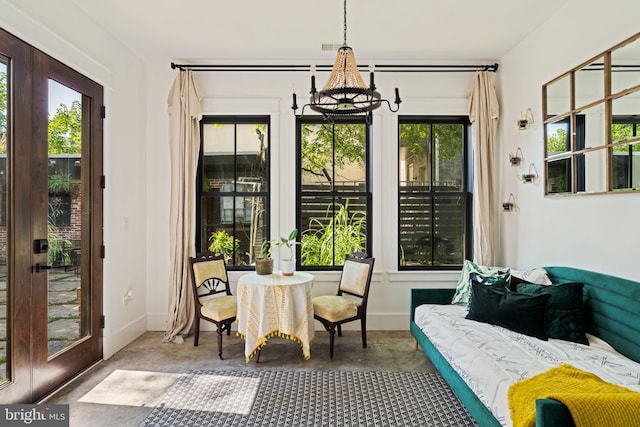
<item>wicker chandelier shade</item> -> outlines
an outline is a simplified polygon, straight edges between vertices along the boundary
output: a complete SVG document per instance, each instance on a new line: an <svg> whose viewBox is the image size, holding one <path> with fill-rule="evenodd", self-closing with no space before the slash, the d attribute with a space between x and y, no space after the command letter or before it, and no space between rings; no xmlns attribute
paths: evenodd
<svg viewBox="0 0 640 427"><path fill-rule="evenodd" d="M367 87L358 70L358 69L353 51L350 47L344 46L339 49L330 75L322 90L324 91L339 88L349 88L347 87L366 89Z"/></svg>
<svg viewBox="0 0 640 427"><path fill-rule="evenodd" d="M364 81L359 71L352 48L347 45L346 0L344 0L344 45L338 49L331 73L322 89L317 92L315 84L315 67L312 67L310 102L304 105L300 116L304 114L304 108L308 106L314 111L321 113L325 118L329 119L334 116L366 114L367 122L371 122L371 112L386 103L392 112L398 111L400 102L399 91L395 88L395 110L386 99L382 99L380 94L375 88L373 66L370 66L370 81L368 86ZM296 96L294 92L292 109L296 112L298 107L296 101Z"/></svg>

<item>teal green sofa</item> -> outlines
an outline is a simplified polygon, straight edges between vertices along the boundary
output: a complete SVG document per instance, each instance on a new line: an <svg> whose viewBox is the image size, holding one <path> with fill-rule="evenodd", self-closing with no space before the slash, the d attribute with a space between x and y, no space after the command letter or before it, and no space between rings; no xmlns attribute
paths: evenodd
<svg viewBox="0 0 640 427"><path fill-rule="evenodd" d="M640 363L640 283L630 280L590 271L568 267L553 266L544 267L553 283L579 282L584 284L584 299L586 331L605 340L620 353L635 361ZM481 427L501 426L499 422L451 366L417 325L414 318L415 308L422 304L450 304L456 289L411 289L410 302L410 332L462 402ZM576 427L567 408L558 401L550 399L537 399L536 404L536 427Z"/></svg>

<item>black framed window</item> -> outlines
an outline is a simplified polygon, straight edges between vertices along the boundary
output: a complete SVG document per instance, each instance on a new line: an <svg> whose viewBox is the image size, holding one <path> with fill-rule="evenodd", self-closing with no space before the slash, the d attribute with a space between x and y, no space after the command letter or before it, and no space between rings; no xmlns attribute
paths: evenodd
<svg viewBox="0 0 640 427"><path fill-rule="evenodd" d="M468 181L470 175L469 146L469 121L467 117L415 116L399 116L398 121L399 160L398 171L398 244L398 264L400 270L419 269L458 269L471 254L471 223L472 199Z"/></svg>
<svg viewBox="0 0 640 427"><path fill-rule="evenodd" d="M269 216L270 196L269 163L270 121L268 116L205 116L201 121L201 147L197 179L197 221L199 225L196 237L196 246L199 251L207 250L224 254L226 263L232 269L248 269L255 261L263 241L269 239Z"/></svg>
<svg viewBox="0 0 640 427"><path fill-rule="evenodd" d="M297 118L297 192L296 196L297 220L301 244L298 249L297 263L299 269L330 270L343 265L346 255L359 251L371 254L371 203L372 199L370 177L370 129L363 117L336 118L330 122L318 117Z"/></svg>

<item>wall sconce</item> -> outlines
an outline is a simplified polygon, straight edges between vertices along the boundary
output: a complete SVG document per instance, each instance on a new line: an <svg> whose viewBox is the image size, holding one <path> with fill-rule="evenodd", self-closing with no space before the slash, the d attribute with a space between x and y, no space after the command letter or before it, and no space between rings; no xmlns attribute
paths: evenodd
<svg viewBox="0 0 640 427"><path fill-rule="evenodd" d="M524 174L520 176L520 180L524 183L532 183L538 176L538 174L535 166L532 162L529 167L529 170L527 174Z"/></svg>
<svg viewBox="0 0 640 427"><path fill-rule="evenodd" d="M533 114L531 108L528 108L525 113L521 112L521 116L520 118L517 122L518 129L521 131L526 130L529 126L530 124L534 123Z"/></svg>
<svg viewBox="0 0 640 427"><path fill-rule="evenodd" d="M509 153L509 159L511 166L515 167L520 165L520 164L523 159L523 155L522 151L520 147L518 147L515 153L516 154Z"/></svg>
<svg viewBox="0 0 640 427"><path fill-rule="evenodd" d="M518 206L516 205L515 198L513 194L514 193L510 193L508 200L502 204L503 211L506 212L511 212L515 210L518 210Z"/></svg>

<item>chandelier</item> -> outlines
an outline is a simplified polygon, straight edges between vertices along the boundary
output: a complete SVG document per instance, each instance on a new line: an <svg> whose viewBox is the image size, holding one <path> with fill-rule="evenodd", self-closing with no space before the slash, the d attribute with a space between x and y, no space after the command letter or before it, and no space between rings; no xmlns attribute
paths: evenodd
<svg viewBox="0 0 640 427"><path fill-rule="evenodd" d="M347 45L347 13L346 0L344 0L344 43L339 49L330 75L322 90L317 91L315 83L315 67L311 65L311 78L310 101L302 107L300 115L304 114L304 109L308 106L312 110L322 114L327 120L335 116L340 116L365 114L367 123L371 122L372 111L378 108L385 102L391 112L397 112L401 101L398 88L395 88L395 109L388 100L382 99L381 95L376 89L374 77L374 65L369 66L370 79L367 87L358 69L352 48ZM295 115L298 108L295 92L293 93L293 102L292 107Z"/></svg>

